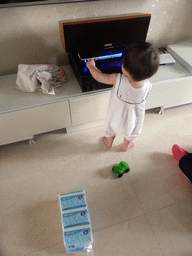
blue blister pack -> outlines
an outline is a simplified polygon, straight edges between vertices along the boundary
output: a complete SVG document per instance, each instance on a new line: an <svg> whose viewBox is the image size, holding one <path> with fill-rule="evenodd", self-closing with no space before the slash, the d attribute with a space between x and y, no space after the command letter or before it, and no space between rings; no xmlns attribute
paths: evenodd
<svg viewBox="0 0 192 256"><path fill-rule="evenodd" d="M81 191L75 192L67 194L62 194L60 195L61 205L61 211L63 211L71 209L76 209L84 207L86 207L86 203L85 194L83 190Z"/></svg>
<svg viewBox="0 0 192 256"><path fill-rule="evenodd" d="M91 226L90 225L86 225L84 226L76 227L68 231L64 232L64 236L65 246L68 253L72 253L77 252L83 250L90 250L91 247L93 247L93 241L92 237Z"/></svg>
<svg viewBox="0 0 192 256"><path fill-rule="evenodd" d="M72 254L81 253L81 255L93 255L93 240L90 220L89 213L86 200L85 191L81 189L81 191L74 192L66 194L60 194L59 196L62 224L64 243L66 248L66 252Z"/></svg>
<svg viewBox="0 0 192 256"><path fill-rule="evenodd" d="M85 224L88 225L90 224L89 214L87 209L84 207L85 208L81 208L78 210L71 210L62 212L62 221L64 228L64 229L69 228L76 226L81 226L82 224L85 225Z"/></svg>

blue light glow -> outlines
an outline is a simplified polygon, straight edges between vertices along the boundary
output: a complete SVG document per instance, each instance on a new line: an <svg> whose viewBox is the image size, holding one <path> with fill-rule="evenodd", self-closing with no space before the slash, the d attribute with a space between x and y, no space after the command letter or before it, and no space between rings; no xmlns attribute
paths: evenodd
<svg viewBox="0 0 192 256"><path fill-rule="evenodd" d="M99 60L111 58L121 57L122 55L122 53L117 53L119 54L115 54L100 56L95 59Z"/></svg>
<svg viewBox="0 0 192 256"><path fill-rule="evenodd" d="M100 60L113 58L122 57L122 53L116 53L118 54L114 54L106 55L93 58L96 60ZM84 60L85 63L89 62L87 61L89 60Z"/></svg>
<svg viewBox="0 0 192 256"><path fill-rule="evenodd" d="M88 71L88 69L89 68L85 67L84 66L83 71L86 75Z"/></svg>

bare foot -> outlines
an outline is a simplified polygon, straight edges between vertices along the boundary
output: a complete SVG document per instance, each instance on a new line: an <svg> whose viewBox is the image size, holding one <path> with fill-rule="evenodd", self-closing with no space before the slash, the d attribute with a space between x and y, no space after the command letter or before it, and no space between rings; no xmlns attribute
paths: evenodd
<svg viewBox="0 0 192 256"><path fill-rule="evenodd" d="M113 141L115 137L116 136L111 137L107 137L105 135L102 139L102 140L107 147L110 148L112 147Z"/></svg>
<svg viewBox="0 0 192 256"><path fill-rule="evenodd" d="M122 147L122 151L127 151L134 147L134 143L130 141L129 141L125 138L124 137L124 142Z"/></svg>

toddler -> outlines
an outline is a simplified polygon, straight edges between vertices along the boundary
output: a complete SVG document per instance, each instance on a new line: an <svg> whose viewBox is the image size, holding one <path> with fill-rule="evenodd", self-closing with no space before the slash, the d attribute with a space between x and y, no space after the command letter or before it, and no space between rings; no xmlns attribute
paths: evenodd
<svg viewBox="0 0 192 256"><path fill-rule="evenodd" d="M157 71L159 66L159 54L157 49L151 44L147 42L137 42L127 46L123 54L122 65L122 74L120 73L106 74L101 72L95 65L94 59L90 59L87 63L87 67L94 78L99 82L114 85L112 89L105 125L105 135L102 140L109 149L112 145L115 137L117 133L121 133L125 135L122 150L125 151L131 149L134 145L133 141L137 138L141 131L143 124L145 113L145 102L148 94L152 87L152 86L148 79L154 75Z"/></svg>

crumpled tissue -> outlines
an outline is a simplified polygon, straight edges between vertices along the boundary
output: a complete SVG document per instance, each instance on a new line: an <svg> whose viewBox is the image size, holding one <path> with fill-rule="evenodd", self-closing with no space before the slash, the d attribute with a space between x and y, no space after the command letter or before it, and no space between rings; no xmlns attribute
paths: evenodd
<svg viewBox="0 0 192 256"><path fill-rule="evenodd" d="M18 66L18 70L16 82L17 88L18 89L24 92L34 92L38 90L39 90L46 94L50 94L55 95L56 93L54 92L56 92L55 88L63 85L63 83L67 80L67 76L64 70L55 65L45 65L41 64L33 65L19 64Z"/></svg>

